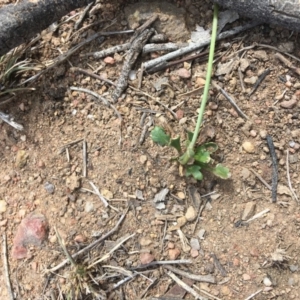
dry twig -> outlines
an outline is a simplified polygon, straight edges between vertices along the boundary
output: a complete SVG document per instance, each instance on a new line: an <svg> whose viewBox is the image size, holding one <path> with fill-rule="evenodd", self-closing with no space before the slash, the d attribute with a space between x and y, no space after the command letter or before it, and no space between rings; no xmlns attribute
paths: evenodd
<svg viewBox="0 0 300 300"><path fill-rule="evenodd" d="M9 300L14 300L14 297L11 285L9 274L9 269L7 257L7 239L5 231L3 234L3 241L2 254L2 258L4 270L4 274L7 290L9 298Z"/></svg>
<svg viewBox="0 0 300 300"><path fill-rule="evenodd" d="M198 275L189 273L176 268L169 265L164 265L163 267L174 273L179 275L190 279L195 281L211 283L215 284L216 282L216 278L211 275Z"/></svg>
<svg viewBox="0 0 300 300"><path fill-rule="evenodd" d="M289 166L289 150L286 150L287 153L286 158L286 165L287 175L288 185L293 197L297 202L299 205L299 199L297 195L292 187L291 180L290 181Z"/></svg>
<svg viewBox="0 0 300 300"><path fill-rule="evenodd" d="M110 236L115 233L118 229L120 225L123 221L128 211L128 208L121 216L120 218L113 229L112 229L107 233L84 248L72 255L71 257L74 259L80 255L88 251L101 242L105 240ZM58 270L64 266L69 263L69 259L66 259L58 265L50 269L46 269L45 271L46 273L50 272L54 272Z"/></svg>
<svg viewBox="0 0 300 300"><path fill-rule="evenodd" d="M123 66L120 76L118 80L116 88L112 95L112 100L113 98L114 103L118 101L118 99L126 88L128 84L127 80L130 72L139 55L143 48L143 47L154 32L154 29L147 29L141 33L136 39L134 39L129 49L125 60Z"/></svg>
<svg viewBox="0 0 300 300"><path fill-rule="evenodd" d="M167 271L167 275L172 278L175 282L189 293L193 295L195 298L196 299L203 300L207 300L207 298L205 298L198 294L194 289L189 286L184 282L176 276L176 275L169 271L168 273Z"/></svg>
<svg viewBox="0 0 300 300"><path fill-rule="evenodd" d="M267 138L267 143L269 148L270 154L272 161L272 202L275 203L277 199L277 195L278 177L278 173L277 158L273 142L272 137L269 135L267 135L266 140Z"/></svg>

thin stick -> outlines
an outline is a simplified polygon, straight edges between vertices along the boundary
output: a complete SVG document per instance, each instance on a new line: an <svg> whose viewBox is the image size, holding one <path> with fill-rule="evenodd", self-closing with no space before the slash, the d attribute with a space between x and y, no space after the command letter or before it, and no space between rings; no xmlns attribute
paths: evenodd
<svg viewBox="0 0 300 300"><path fill-rule="evenodd" d="M238 67L238 73L240 81L241 87L242 87L242 91L245 92L245 88L243 80L243 75L240 67Z"/></svg>
<svg viewBox="0 0 300 300"><path fill-rule="evenodd" d="M11 116L2 112L0 112L0 119L1 119L8 124L14 128L21 131L24 129L23 125L16 123Z"/></svg>
<svg viewBox="0 0 300 300"><path fill-rule="evenodd" d="M213 259L215 267L219 270L220 274L224 277L227 275L227 271L224 268L219 261L217 257L214 253L211 253L211 256Z"/></svg>
<svg viewBox="0 0 300 300"><path fill-rule="evenodd" d="M255 84L252 90L249 94L250 97L257 89L262 82L271 71L272 70L268 69L266 70L260 75Z"/></svg>
<svg viewBox="0 0 300 300"><path fill-rule="evenodd" d="M187 46L187 44L181 45L169 42L170 43L158 44L148 44L143 47L142 53L145 54L152 52L163 51L174 51L179 49L180 47Z"/></svg>
<svg viewBox="0 0 300 300"><path fill-rule="evenodd" d="M93 182L89 181L89 182L93 189L95 193L100 199L103 203L106 208L108 205L109 205L106 199L104 199L106 198L102 196L98 189L94 184Z"/></svg>
<svg viewBox="0 0 300 300"><path fill-rule="evenodd" d="M2 255L4 271L4 276L5 278L8 295L10 300L14 300L13 292L12 289L9 274L9 269L7 255L7 239L5 231L3 234L3 240Z"/></svg>
<svg viewBox="0 0 300 300"><path fill-rule="evenodd" d="M154 29L147 29L141 33L136 39L134 39L129 49L125 60L123 66L120 76L118 80L116 88L112 96L113 101L117 103L118 99L126 88L128 84L127 80L128 80L129 73L137 59L143 47L154 32Z"/></svg>
<svg viewBox="0 0 300 300"><path fill-rule="evenodd" d="M142 269L154 266L161 265L179 264L191 264L192 262L191 260L187 260L183 259L181 260L177 260L159 261L154 261L150 263L143 265L138 266L134 268L131 269L134 270Z"/></svg>
<svg viewBox="0 0 300 300"><path fill-rule="evenodd" d="M136 30L130 41L131 44L135 39L137 39L139 35L143 32L149 27L158 19L158 15L156 14L154 15L146 21L146 22L136 29Z"/></svg>
<svg viewBox="0 0 300 300"><path fill-rule="evenodd" d="M87 269L89 269L99 263L110 258L111 254L115 251L122 246L122 244L126 242L129 239L135 236L135 232L134 234L127 236L126 236L112 248L109 252L104 255L98 260L97 260L87 267Z"/></svg>
<svg viewBox="0 0 300 300"><path fill-rule="evenodd" d="M85 17L87 13L94 4L94 0L93 2L89 3L83 11L80 16L78 20L75 22L74 29L77 30L80 25Z"/></svg>
<svg viewBox="0 0 300 300"><path fill-rule="evenodd" d="M83 177L86 177L87 175L87 144L85 140L83 140L83 149L82 147L83 153L82 152L83 157Z"/></svg>
<svg viewBox="0 0 300 300"><path fill-rule="evenodd" d="M150 69L157 65L161 63L177 57L199 49L209 45L210 43L210 37L209 39L201 41L198 43L192 44L188 46L172 52L162 56L149 61L144 64L146 70ZM244 26L239 26L233 29L220 34L217 36L217 40L218 40L230 37L239 33L243 31L247 30L260 24L262 22L260 22L254 21L256 22L249 23Z"/></svg>
<svg viewBox="0 0 300 300"><path fill-rule="evenodd" d="M261 217L270 211L270 209L266 209L256 214L252 217L246 221L244 222L248 223L252 221Z"/></svg>
<svg viewBox="0 0 300 300"><path fill-rule="evenodd" d="M203 289L201 289L195 285L192 286L199 291L207 296L208 296L214 300L223 300L209 293Z"/></svg>
<svg viewBox="0 0 300 300"><path fill-rule="evenodd" d="M299 199L296 194L293 188L292 189L291 179L290 181L289 166L289 150L286 150L287 155L286 156L286 163L287 177L289 188L293 196L293 197L297 202L299 205Z"/></svg>
<svg viewBox="0 0 300 300"><path fill-rule="evenodd" d="M174 273L196 281L203 282L211 283L215 284L216 282L216 278L211 275L198 275L189 273L176 268L169 265L164 265L163 267Z"/></svg>
<svg viewBox="0 0 300 300"><path fill-rule="evenodd" d="M272 190L272 187L258 174L255 170L251 169L250 170L263 184L270 190Z"/></svg>
<svg viewBox="0 0 300 300"><path fill-rule="evenodd" d="M78 91L83 92L90 94L96 98L101 101L107 106L113 109L115 113L122 122L122 118L120 114L117 109L116 109L114 105L113 105L109 102L103 97L97 93L90 90L89 89L73 87L74 86L70 87L70 90Z"/></svg>
<svg viewBox="0 0 300 300"><path fill-rule="evenodd" d="M300 75L300 68L295 67L295 66L282 55L279 53L277 53L273 56L279 60L285 65L298 75Z"/></svg>
<svg viewBox="0 0 300 300"><path fill-rule="evenodd" d="M196 299L203 300L207 300L207 298L205 298L198 294L194 289L189 286L184 282L176 276L176 275L169 271L168 273L167 271L167 275L172 278L175 282L189 293L193 295L195 298Z"/></svg>
<svg viewBox="0 0 300 300"><path fill-rule="evenodd" d="M95 52L86 53L79 55L82 57L88 56L92 56L94 58L99 59L116 53L125 51L129 49L131 44L129 43L126 43L118 45L99 51Z"/></svg>
<svg viewBox="0 0 300 300"><path fill-rule="evenodd" d="M113 229L112 229L107 233L96 240L89 245L82 249L76 253L72 255L73 260L74 259L78 256L86 252L92 248L96 245L103 241L113 234L117 231L120 225L124 219L128 211L128 209L127 209L124 214L122 214L120 218ZM54 272L58 270L64 266L69 263L69 259L66 259L58 265L50 269L46 269L45 272Z"/></svg>
<svg viewBox="0 0 300 300"><path fill-rule="evenodd" d="M242 111L237 105L233 99L215 82L213 80L212 85L229 101L229 102L233 107L238 114L238 115L247 120L249 119Z"/></svg>
<svg viewBox="0 0 300 300"><path fill-rule="evenodd" d="M67 148L84 140L83 138L76 140L68 143L68 144L65 145L60 148L58 154L60 154L64 152L66 148Z"/></svg>
<svg viewBox="0 0 300 300"><path fill-rule="evenodd" d="M275 203L277 199L277 195L278 177L278 173L277 158L273 142L272 137L269 135L267 135L266 140L267 138L267 143L269 148L270 154L272 161L272 202Z"/></svg>
<svg viewBox="0 0 300 300"><path fill-rule="evenodd" d="M263 291L263 289L261 289L257 291L246 298L245 299L245 300L249 300L253 298L257 295Z"/></svg>
<svg viewBox="0 0 300 300"><path fill-rule="evenodd" d="M87 70L85 70L81 68L75 67L73 67L69 69L69 71L74 72L80 72L96 79L98 79L107 83L113 86L115 86L117 85L113 82L105 78L103 78L103 77L93 73Z"/></svg>

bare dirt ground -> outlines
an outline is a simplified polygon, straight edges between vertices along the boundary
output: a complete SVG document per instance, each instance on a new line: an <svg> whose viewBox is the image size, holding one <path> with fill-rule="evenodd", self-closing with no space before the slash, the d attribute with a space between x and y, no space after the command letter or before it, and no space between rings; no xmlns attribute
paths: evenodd
<svg viewBox="0 0 300 300"><path fill-rule="evenodd" d="M282 299L300 299L299 253L300 215L299 207L288 186L287 170L289 166L290 181L296 194L300 193L299 165L300 133L299 129L300 85L299 76L275 57L278 48L299 58L299 42L297 33L266 25L261 25L217 44L213 79L233 97L239 107L248 117L247 121L239 117L228 101L215 89L211 88L209 103L205 114L203 135L220 145L216 158L229 168L232 175L229 180L220 180L208 174L201 183L180 175L177 164L170 160L176 153L151 142L150 133L154 125L161 125L174 135L184 136L186 130L194 130L206 69L207 56L178 64L153 74L144 73L140 90L138 86L138 78L131 80L124 94L114 106L122 118L122 125L114 110L87 93L70 90L70 86L89 89L107 98L114 90L114 85L70 69L76 67L90 71L115 83L118 79L124 62L125 51L98 59L85 54L128 42L132 34L108 35L103 44L98 40L89 43L61 64L50 70L30 85L36 91L17 94L12 100L1 105L0 110L14 117L15 121L24 125L24 131L17 131L3 121L0 125L0 152L1 158L0 181L0 229L7 237L9 272L15 299L79 299L73 290L80 285L86 284L103 293L98 298L83 287L82 299L178 299L195 299L191 294L183 292L168 274L169 270L161 265L142 266L149 261L190 260L171 266L191 274L211 276L216 283L200 282L177 273L178 278L186 280L204 299ZM101 5L95 14L86 18L77 31L73 29L75 18L63 24L53 33L44 33L41 39L26 52L27 58L45 63L70 49L87 37L99 31L123 31L139 22L140 11L124 2L120 4L113 2ZM207 29L211 26L213 10L211 1L176 1L150 4L165 24L157 29L167 34L170 41L186 43L197 24ZM49 235L41 247L29 245L27 259L17 260L12 257L13 240L21 221L31 212L39 212L45 216L49 225ZM76 263L87 267L110 251L123 238L128 238L106 259L87 270L82 280L76 281L73 268L68 264L55 272L46 272L67 258L54 231L56 227L70 254L77 252L114 228L123 213L127 215L114 233L91 250L76 258ZM277 203L272 203L271 192L258 178L252 170L272 185L272 162L266 140L267 133L273 139L277 155L279 181ZM188 244L183 244L177 230L171 231L177 218L184 215L191 205L197 213L200 207L196 200L199 194L204 208L198 221L193 219L180 228ZM168 188L164 209L157 209L154 202L155 194ZM142 63L162 54L156 52L142 55L133 69L138 71ZM0 276L0 299L8 299L4 271ZM270 72L250 97L249 95L258 77L269 68ZM93 191L92 182L109 202L107 208ZM232 60L235 65L218 75L218 64L225 64ZM87 175L83 174L83 140L87 150ZM244 221L267 209L264 215L250 222L239 222L245 213ZM293 65L298 66L299 62L283 54ZM228 25L223 31L244 22L244 20ZM257 44L269 45L276 48L253 47ZM157 91L158 82L164 78L165 83ZM175 118L160 102L175 112ZM113 286L124 279L128 280L119 286ZM22 81L33 74L26 74Z"/></svg>

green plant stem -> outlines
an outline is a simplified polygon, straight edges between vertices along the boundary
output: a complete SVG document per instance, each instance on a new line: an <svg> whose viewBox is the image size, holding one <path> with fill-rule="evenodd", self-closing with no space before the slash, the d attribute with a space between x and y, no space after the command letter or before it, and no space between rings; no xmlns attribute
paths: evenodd
<svg viewBox="0 0 300 300"><path fill-rule="evenodd" d="M186 152L181 158L180 160L179 160L181 164L186 164L191 159L193 154L194 154L194 149L200 130L201 125L202 123L204 112L208 98L210 84L212 72L213 63L215 48L216 38L217 34L218 12L218 5L214 3L214 13L212 27L212 31L210 47L208 64L207 69L206 79L203 96L201 103L195 130L193 136L192 140L189 145Z"/></svg>

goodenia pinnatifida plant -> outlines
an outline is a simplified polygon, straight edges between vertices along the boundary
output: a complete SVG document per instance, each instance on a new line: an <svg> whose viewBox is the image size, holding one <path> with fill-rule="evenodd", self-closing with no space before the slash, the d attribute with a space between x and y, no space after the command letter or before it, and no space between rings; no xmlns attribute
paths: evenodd
<svg viewBox="0 0 300 300"><path fill-rule="evenodd" d="M194 132L188 132L187 136L185 153L182 150L180 137L173 138L165 132L163 128L157 126L152 130L151 135L152 140L162 146L170 146L175 148L178 153L178 162L185 167L186 172L186 176L192 176L198 180L203 180L203 170L208 170L220 178L227 179L231 176L229 169L221 164L214 164L214 161L211 156L218 148L217 144L212 142L205 143L201 145L196 144L199 135L205 109L208 98L213 65L216 38L217 34L218 12L218 7L215 3L214 10L211 39L206 79L203 95Z"/></svg>

